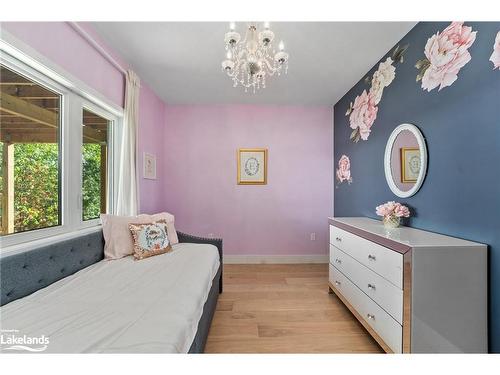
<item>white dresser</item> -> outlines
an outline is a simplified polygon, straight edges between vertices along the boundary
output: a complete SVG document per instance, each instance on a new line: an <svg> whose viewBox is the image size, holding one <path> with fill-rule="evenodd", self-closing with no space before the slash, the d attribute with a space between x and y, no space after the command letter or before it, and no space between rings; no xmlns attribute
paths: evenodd
<svg viewBox="0 0 500 375"><path fill-rule="evenodd" d="M330 218L330 249L329 282L330 291L338 296L386 352L403 353L484 353L488 351L487 325L487 246L482 244L406 227L388 230L377 219L361 218Z"/></svg>

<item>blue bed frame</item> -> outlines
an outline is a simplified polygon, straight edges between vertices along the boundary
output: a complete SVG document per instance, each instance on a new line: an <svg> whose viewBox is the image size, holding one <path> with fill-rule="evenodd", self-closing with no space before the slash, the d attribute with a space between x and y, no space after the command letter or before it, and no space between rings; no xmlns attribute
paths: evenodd
<svg viewBox="0 0 500 375"><path fill-rule="evenodd" d="M22 252L4 256L0 258L0 306L28 295L78 271L104 259L104 241L102 231L94 232ZM199 322L196 335L188 353L203 353L210 326L215 310L219 293L222 293L222 264L223 260L222 239L196 237L178 231L179 242L210 244L216 246L219 252L220 264L219 270L213 280L209 295L204 305L202 317Z"/></svg>

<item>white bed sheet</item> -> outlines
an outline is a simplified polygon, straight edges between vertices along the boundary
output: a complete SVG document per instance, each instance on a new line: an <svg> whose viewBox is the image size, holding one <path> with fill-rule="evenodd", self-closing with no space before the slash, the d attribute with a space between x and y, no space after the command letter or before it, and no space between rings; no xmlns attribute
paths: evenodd
<svg viewBox="0 0 500 375"><path fill-rule="evenodd" d="M0 308L1 329L19 329L18 335L37 336L45 335L50 340L45 352L58 353L187 353L193 341L212 283L220 264L217 248L211 245L181 243L173 246L172 252L137 261L130 257L117 260L101 261L57 282L26 297L12 302Z"/></svg>

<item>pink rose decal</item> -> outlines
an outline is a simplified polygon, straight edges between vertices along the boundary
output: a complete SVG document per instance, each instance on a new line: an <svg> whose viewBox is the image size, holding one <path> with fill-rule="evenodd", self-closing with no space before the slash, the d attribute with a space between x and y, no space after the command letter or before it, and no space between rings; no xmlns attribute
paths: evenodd
<svg viewBox="0 0 500 375"><path fill-rule="evenodd" d="M338 168L336 171L336 177L339 182L339 184L345 181L349 184L352 182L352 179L350 171L350 162L349 158L345 155L342 155L338 163Z"/></svg>
<svg viewBox="0 0 500 375"><path fill-rule="evenodd" d="M463 22L452 22L444 31L438 32L428 39L424 51L426 58L418 61L415 66L420 71L415 80L422 81L421 87L425 90L430 91L439 86L438 92L445 87L450 86L457 80L459 71L463 67L471 60L471 56L468 50L475 40L477 31L472 31L471 27L463 25Z"/></svg>
<svg viewBox="0 0 500 375"><path fill-rule="evenodd" d="M363 90L362 94L355 98L354 104L351 102L345 115L349 117L350 126L353 130L350 137L353 142L358 142L360 139L367 140L370 134L372 126L376 118L378 110L377 106L381 101L384 89L390 85L395 78L396 69L394 63L403 63L403 56L407 49L408 45L401 47L398 45L392 53L391 57L387 57L385 61L381 62L371 78L367 77L364 82L371 83L370 91Z"/></svg>
<svg viewBox="0 0 500 375"><path fill-rule="evenodd" d="M489 60L493 63L494 67L493 69L499 69L500 71L500 31L499 31L496 36L495 41L493 48L493 52Z"/></svg>
<svg viewBox="0 0 500 375"><path fill-rule="evenodd" d="M356 97L354 103L352 111L349 118L350 126L356 135L357 140L362 139L367 140L371 130L370 130L377 116L378 108L375 104L374 98L365 90L363 90L362 94Z"/></svg>

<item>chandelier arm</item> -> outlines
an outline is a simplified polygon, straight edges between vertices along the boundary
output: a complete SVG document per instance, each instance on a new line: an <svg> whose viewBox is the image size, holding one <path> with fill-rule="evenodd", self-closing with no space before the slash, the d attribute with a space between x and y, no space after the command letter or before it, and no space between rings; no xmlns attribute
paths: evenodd
<svg viewBox="0 0 500 375"><path fill-rule="evenodd" d="M239 59L246 59L248 56L248 51L246 49L242 49L237 53L236 57Z"/></svg>
<svg viewBox="0 0 500 375"><path fill-rule="evenodd" d="M273 72L274 70L275 72L276 68L270 64L269 60L265 59L266 60L262 60L264 61L266 66L268 67L269 71Z"/></svg>

